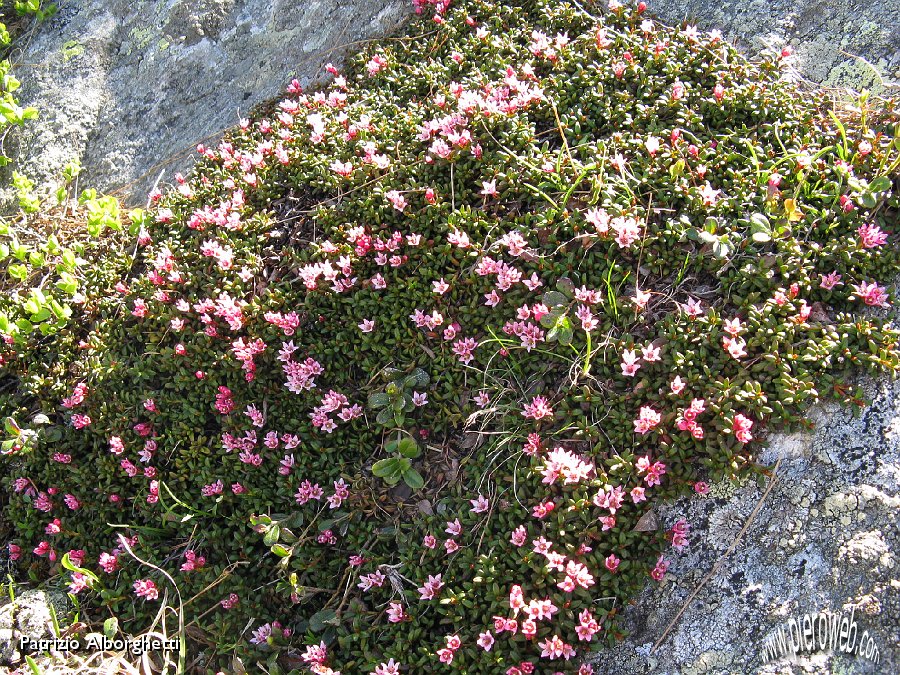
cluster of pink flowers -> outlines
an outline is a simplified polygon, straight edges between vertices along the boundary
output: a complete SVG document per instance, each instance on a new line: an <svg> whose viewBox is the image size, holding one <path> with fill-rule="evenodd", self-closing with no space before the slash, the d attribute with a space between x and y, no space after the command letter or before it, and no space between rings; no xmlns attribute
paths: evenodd
<svg viewBox="0 0 900 675"><path fill-rule="evenodd" d="M645 456L638 459L635 464L639 474L645 474L644 479L648 487L652 487L660 484L660 477L666 473L666 467L664 463L658 461L651 463L646 455Z"/></svg>
<svg viewBox="0 0 900 675"><path fill-rule="evenodd" d="M252 636L248 642L258 645L266 643L269 637L275 637L279 635L285 638L289 637L293 632L289 629L283 628L279 621L274 621L260 626L252 632ZM308 663L323 663L326 658L326 651L325 644L323 643L318 647L308 647L306 654L303 655L303 659Z"/></svg>
<svg viewBox="0 0 900 675"><path fill-rule="evenodd" d="M635 349L629 349L623 350L620 365L623 375L629 377L634 377L636 373L643 365L639 362L642 360L646 363L653 363L660 360L660 348L651 344L642 348L640 356Z"/></svg>
<svg viewBox="0 0 900 675"><path fill-rule="evenodd" d="M579 622L575 629L580 641L591 641L596 633L600 631L599 625L589 610L585 609L579 615Z"/></svg>
<svg viewBox="0 0 900 675"><path fill-rule="evenodd" d="M659 424L661 420L661 414L657 412L649 406L642 406L637 419L633 420L634 429L635 433L642 434L647 434Z"/></svg>
<svg viewBox="0 0 900 675"><path fill-rule="evenodd" d="M216 396L215 407L218 412L223 415L228 415L234 410L235 404L233 400L231 390L227 387L223 386L219 386ZM112 439L110 444L112 448Z"/></svg>
<svg viewBox="0 0 900 675"><path fill-rule="evenodd" d="M736 439L741 443L748 443L753 439L750 430L753 425L753 421L749 419L742 414L736 414L732 424L732 430L734 431Z"/></svg>
<svg viewBox="0 0 900 675"><path fill-rule="evenodd" d="M684 519L679 519L674 525L668 534L673 546L676 550L680 550L688 545L687 535L689 530L689 525Z"/></svg>
<svg viewBox="0 0 900 675"><path fill-rule="evenodd" d="M665 574L669 566L669 562L665 560L663 556L660 556L655 566L650 574L653 579L657 581L661 581Z"/></svg>
<svg viewBox="0 0 900 675"><path fill-rule="evenodd" d="M704 429L697 423L696 418L706 410L705 399L700 399L694 398L687 409L683 411L677 422L677 426L679 430L690 432L694 438L699 440L704 438Z"/></svg>
<svg viewBox="0 0 900 675"><path fill-rule="evenodd" d="M518 310L518 315L521 320L524 314L524 320L514 321L508 321L503 327L503 332L508 335L513 335L519 338L521 342L521 346L528 352L540 343L545 341L545 333L538 324L532 322L527 320L532 313L537 321L541 316L547 313L547 308L542 305L537 305L531 310L526 304Z"/></svg>
<svg viewBox="0 0 900 675"><path fill-rule="evenodd" d="M561 447L557 447L545 455L544 465L541 471L544 484L554 484L559 478L563 478L563 484L569 484L578 483L589 478L594 470L594 466L577 455Z"/></svg>
<svg viewBox="0 0 900 675"><path fill-rule="evenodd" d="M337 410L337 417L344 422L360 417L363 413L362 407L358 404L350 405L348 398L343 394L330 390L321 400L320 405L314 408L310 415L313 426L327 433L333 432L337 428L337 424L329 415Z"/></svg>
<svg viewBox="0 0 900 675"><path fill-rule="evenodd" d="M453 660L455 651L461 647L461 641L458 635L445 636L445 647L436 651L440 662L450 664Z"/></svg>
<svg viewBox="0 0 900 675"><path fill-rule="evenodd" d="M427 580L423 585L423 586L417 589L420 595L420 600L430 600L436 598L439 594L444 585L441 573L436 575L429 575Z"/></svg>
<svg viewBox="0 0 900 675"><path fill-rule="evenodd" d="M477 341L473 338L469 337L458 340L453 343L452 349L454 354L456 354L460 362L466 365L474 359L474 352L478 345Z"/></svg>
<svg viewBox="0 0 900 675"><path fill-rule="evenodd" d="M553 418L553 411L544 396L535 396L530 404L526 404L522 414L526 419L530 418L536 421L549 417Z"/></svg>
<svg viewBox="0 0 900 675"><path fill-rule="evenodd" d="M242 368L245 372L245 379L249 382L255 378L255 366L254 359L255 355L262 353L266 349L266 345L264 341L260 339L250 340L245 341L244 338L237 338L232 344L232 351L234 355L242 364Z"/></svg>
<svg viewBox="0 0 900 675"><path fill-rule="evenodd" d="M315 377L324 373L324 369L320 363L311 357L307 357L303 362L293 362L292 355L297 348L292 342L284 343L278 357L283 363L283 370L287 378L285 385L292 393L298 394L316 387Z"/></svg>
<svg viewBox="0 0 900 675"><path fill-rule="evenodd" d="M320 500L324 494L323 489L316 483L315 485L308 480L304 480L300 485L296 494L295 495L295 499L300 506L311 500Z"/></svg>
<svg viewBox="0 0 900 675"><path fill-rule="evenodd" d="M149 579L142 579L134 582L134 591L136 596L145 600L156 600L159 595L158 589L153 581Z"/></svg>
<svg viewBox="0 0 900 675"><path fill-rule="evenodd" d="M185 556L185 562L181 565L180 570L185 572L192 571L203 568L206 564L206 560L204 556L200 555L191 549L185 551L184 558Z"/></svg>
<svg viewBox="0 0 900 675"><path fill-rule="evenodd" d="M282 330L285 336L291 336L299 326L300 322L300 317L296 312L292 312L285 314L278 312L268 312L264 314L264 319L269 323L277 326Z"/></svg>
<svg viewBox="0 0 900 675"><path fill-rule="evenodd" d="M234 252L231 247L223 246L216 240L211 240L203 243L200 248L201 255L205 257L210 257L215 258L221 270L232 269Z"/></svg>
<svg viewBox="0 0 900 675"><path fill-rule="evenodd" d="M853 295L864 302L867 305L887 308L891 306L888 300L888 295L885 289L880 287L876 282L868 283L863 281L862 283L852 285L854 290Z"/></svg>
<svg viewBox="0 0 900 675"><path fill-rule="evenodd" d="M62 406L69 409L81 404L85 400L88 390L86 383L82 382L75 386L72 395L66 398L62 402Z"/></svg>

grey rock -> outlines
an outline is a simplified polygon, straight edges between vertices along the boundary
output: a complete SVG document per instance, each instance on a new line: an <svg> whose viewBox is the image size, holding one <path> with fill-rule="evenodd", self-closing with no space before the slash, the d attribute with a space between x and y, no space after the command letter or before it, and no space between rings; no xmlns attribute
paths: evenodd
<svg viewBox="0 0 900 675"><path fill-rule="evenodd" d="M167 0L159 2L133 2L129 0L60 0L58 13L36 29L20 57L21 102L37 107L43 115L19 137L20 170L41 185L55 182L67 162L79 158L84 168L80 184L120 193L134 203L141 203L163 169L170 181L174 172L188 170L195 144L218 138L223 130L233 126L256 105L277 96L294 77L307 87L323 76L326 62L341 63L346 52L357 50L363 41L393 32L412 8L410 0Z"/></svg>
<svg viewBox="0 0 900 675"><path fill-rule="evenodd" d="M813 433L773 434L760 462L771 465L780 459L776 483L740 543L693 600L655 652L648 653L692 593L723 556L765 493L755 482L714 484L708 496L681 500L661 508L661 518L668 528L681 516L692 525L688 549L670 556L672 564L663 582L649 586L624 613L629 639L597 656L597 671L609 675L640 673L668 674L735 673L900 673L900 572L898 568L900 489L900 381L861 379L860 384L873 403L858 416L835 404L816 405L809 416L816 426ZM827 612L849 616L852 610L861 635L866 630L879 651L879 663L856 654L829 654L817 650L795 658L764 661L764 643L792 618Z"/></svg>
<svg viewBox="0 0 900 675"><path fill-rule="evenodd" d="M897 93L900 74L900 0L877 0L873 3L856 0L810 0L798 3L793 0L752 0L748 2L707 0L650 0L649 9L671 24L684 20L695 23L707 29L717 28L750 53L757 53L767 48L789 45L794 48L795 65L799 74L816 83L836 87L847 86L859 91L865 87L875 93Z"/></svg>
<svg viewBox="0 0 900 675"><path fill-rule="evenodd" d="M163 170L167 180L190 167L194 145L217 138L257 104L275 97L294 76L306 87L321 78L325 62L340 63L345 51L355 51L364 40L383 36L397 28L412 9L411 0L167 0L153 3L124 0L59 0L60 13L37 28L20 56L21 102L36 106L44 114L17 139L21 170L39 184L54 184L68 160L79 159L85 168L80 184L116 192L132 204L141 203ZM768 45L794 44L798 73L816 82L876 90L895 87L890 78L900 78L900 0L882 0L864 5L853 0L814 0L803 5L786 0L718 3L710 0L656 0L649 8L670 24L689 18L710 29L718 27L753 54Z"/></svg>
<svg viewBox="0 0 900 675"><path fill-rule="evenodd" d="M34 590L30 589L15 595L14 602L7 601L0 609L0 666L14 665L22 658L18 650L21 636L34 640L54 638L51 606L61 624L68 609L68 602L64 593L57 591Z"/></svg>

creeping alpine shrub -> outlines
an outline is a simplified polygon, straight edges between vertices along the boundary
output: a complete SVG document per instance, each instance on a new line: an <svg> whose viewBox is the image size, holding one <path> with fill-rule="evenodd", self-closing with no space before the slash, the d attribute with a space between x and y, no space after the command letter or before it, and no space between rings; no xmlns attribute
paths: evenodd
<svg viewBox="0 0 900 675"><path fill-rule="evenodd" d="M3 411L9 418L4 517L16 525L10 551L24 573L59 577L96 620L117 616L127 632L147 627L163 600L182 603L190 635L207 644L205 668L228 664L231 654L316 673L592 673L582 658L621 637L617 617L638 589L663 578L671 557L690 542L689 522L655 524L654 503L706 487L706 481L768 472L754 461L768 428L797 427L808 405L828 397L862 406L850 383L853 371L897 372L898 336L878 311L892 303L890 282L897 271L897 118L892 110L845 115L821 94L802 93L781 76L787 51L750 64L715 32L661 26L638 7L554 0L417 0L419 14L402 37L374 44L314 93L292 81L283 97L212 147L199 146L196 168L132 218L132 247L76 269L84 295L65 331L5 334Z"/></svg>

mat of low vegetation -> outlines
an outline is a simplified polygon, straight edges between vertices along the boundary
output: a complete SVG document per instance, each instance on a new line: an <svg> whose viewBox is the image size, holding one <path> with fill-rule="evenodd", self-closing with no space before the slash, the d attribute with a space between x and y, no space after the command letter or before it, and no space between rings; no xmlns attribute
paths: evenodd
<svg viewBox="0 0 900 675"><path fill-rule="evenodd" d="M117 616L121 631L139 633L166 603L183 611L182 630L206 650L202 668L227 667L232 656L315 673L591 673L582 658L618 638L617 617L636 591L665 575L669 559L689 543L689 522L658 523L655 502L704 490L708 480L767 472L754 462L766 429L797 426L809 404L826 397L863 405L847 381L853 371L897 371L898 335L876 311L891 304L889 283L898 270L896 178L900 155L895 114L839 113L822 93L801 92L782 77L787 51L750 64L716 33L661 26L638 7L552 0L417 2L419 14L403 36L372 44L321 90L305 93L295 81L265 114L246 120L216 147L199 147L196 169L128 217L94 194L81 200L97 243L22 242L29 216L8 226L2 253L7 287L1 306L3 385L0 408L7 420L4 517L16 527L9 550L23 576L57 577L96 622Z"/></svg>

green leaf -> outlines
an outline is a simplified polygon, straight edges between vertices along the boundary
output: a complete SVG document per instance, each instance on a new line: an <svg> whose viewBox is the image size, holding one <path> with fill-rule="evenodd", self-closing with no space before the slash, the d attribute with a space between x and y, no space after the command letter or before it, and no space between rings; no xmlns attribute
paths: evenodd
<svg viewBox="0 0 900 675"><path fill-rule="evenodd" d="M424 487L424 480L420 473L414 469L410 468L402 473L404 482L413 490L418 490Z"/></svg>
<svg viewBox="0 0 900 675"><path fill-rule="evenodd" d="M562 308L557 308L542 316L539 322L543 328L553 328L559 323L560 317L565 316L565 310Z"/></svg>
<svg viewBox="0 0 900 675"><path fill-rule="evenodd" d="M391 402L388 394L381 392L369 394L368 401L368 406L373 409L378 409L386 406Z"/></svg>
<svg viewBox="0 0 900 675"><path fill-rule="evenodd" d="M277 556L281 558L288 558L291 554L291 550L280 544L275 544L270 547L271 552Z"/></svg>
<svg viewBox="0 0 900 675"><path fill-rule="evenodd" d="M376 418L376 422L386 426L390 424L393 414L393 410L389 407L384 407L378 414Z"/></svg>
<svg viewBox="0 0 900 675"><path fill-rule="evenodd" d="M573 331L570 322L565 318L565 323L561 324L558 328L557 338L560 344L566 346L571 344L573 336Z"/></svg>
<svg viewBox="0 0 900 675"><path fill-rule="evenodd" d="M886 176L879 176L870 182L869 187L869 191L873 193L883 192L889 190L892 185L891 180Z"/></svg>
<svg viewBox="0 0 900 675"><path fill-rule="evenodd" d="M397 446L397 451L403 456L409 458L416 458L421 454L421 450L418 444L412 439L407 437L402 439Z"/></svg>
<svg viewBox="0 0 900 675"><path fill-rule="evenodd" d="M17 264L12 264L7 267L7 274L14 279L24 282L28 275L28 270L25 265Z"/></svg>
<svg viewBox="0 0 900 675"><path fill-rule="evenodd" d="M270 547L277 543L280 537L280 527L276 524L272 524L266 532L263 541L264 545Z"/></svg>
<svg viewBox="0 0 900 675"><path fill-rule="evenodd" d="M543 296L543 304L550 308L562 306L568 304L568 298L562 293L555 291L546 291Z"/></svg>
<svg viewBox="0 0 900 675"><path fill-rule="evenodd" d="M726 241L718 240L712 246L712 253L718 258L727 258L731 254L733 247L730 242Z"/></svg>
<svg viewBox="0 0 900 675"><path fill-rule="evenodd" d="M399 460L395 457L391 457L375 462L372 467L372 471L375 476L383 478L399 473Z"/></svg>
<svg viewBox="0 0 900 675"><path fill-rule="evenodd" d="M702 243L707 244L714 244L719 241L718 237L714 234L704 230L698 233L698 238Z"/></svg>
<svg viewBox="0 0 900 675"><path fill-rule="evenodd" d="M568 299L574 298L575 287L573 282L568 277L561 277L556 284L556 289Z"/></svg>
<svg viewBox="0 0 900 675"><path fill-rule="evenodd" d="M410 376L415 378L416 387L421 388L426 386L430 383L430 378L428 374L422 369L417 367L413 371Z"/></svg>
<svg viewBox="0 0 900 675"><path fill-rule="evenodd" d="M338 619L335 610L329 609L324 609L312 615L309 620L309 629L315 632L320 632L324 630L328 624L336 626L340 623Z"/></svg>
<svg viewBox="0 0 900 675"><path fill-rule="evenodd" d="M105 620L103 624L103 635L109 639L113 639L118 632L119 628L118 624L118 620L115 616Z"/></svg>

